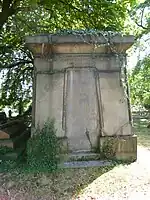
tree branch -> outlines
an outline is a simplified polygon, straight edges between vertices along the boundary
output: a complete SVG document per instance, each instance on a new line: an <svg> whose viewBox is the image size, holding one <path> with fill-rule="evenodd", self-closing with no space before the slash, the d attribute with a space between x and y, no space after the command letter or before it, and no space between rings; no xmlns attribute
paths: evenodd
<svg viewBox="0 0 150 200"><path fill-rule="evenodd" d="M58 1L65 5L67 5L71 8L78 11L78 12L82 12L84 10L81 10L74 6L70 3L66 3L68 2L62 0Z"/></svg>
<svg viewBox="0 0 150 200"><path fill-rule="evenodd" d="M143 25L143 17L145 8L143 8L141 18L141 25Z"/></svg>
<svg viewBox="0 0 150 200"><path fill-rule="evenodd" d="M60 3L64 4L64 5L69 7L73 9L74 10L78 11L79 12L83 12L83 10L81 10L78 8L74 6L70 3L65 2L67 1L59 0ZM52 11L52 10L46 7L44 7L45 10Z"/></svg>
<svg viewBox="0 0 150 200"><path fill-rule="evenodd" d="M2 7L2 12L3 12L9 9L12 2L12 0L3 0Z"/></svg>
<svg viewBox="0 0 150 200"><path fill-rule="evenodd" d="M144 29L144 30L148 30L148 27L144 27L143 25L138 23L138 22L135 21L136 25Z"/></svg>
<svg viewBox="0 0 150 200"><path fill-rule="evenodd" d="M142 10L140 22L139 24L136 20L135 22L138 26L146 30L149 28L144 26L143 25L143 19L145 8L145 6Z"/></svg>
<svg viewBox="0 0 150 200"><path fill-rule="evenodd" d="M12 9L16 9L17 11L17 9L20 5L20 1L22 0L14 0L14 1L11 7Z"/></svg>
<svg viewBox="0 0 150 200"><path fill-rule="evenodd" d="M14 0L3 0L2 7L2 12L0 12L0 30L2 29L3 25L7 22L8 18L17 12L17 7L19 3L20 5L20 0L15 0L13 4L12 1Z"/></svg>
<svg viewBox="0 0 150 200"><path fill-rule="evenodd" d="M148 27L144 26L143 23L143 19L144 15L145 7L142 7L141 12L140 22L137 21L139 20L134 20L134 17L133 19L137 26L138 26L145 30L148 30Z"/></svg>

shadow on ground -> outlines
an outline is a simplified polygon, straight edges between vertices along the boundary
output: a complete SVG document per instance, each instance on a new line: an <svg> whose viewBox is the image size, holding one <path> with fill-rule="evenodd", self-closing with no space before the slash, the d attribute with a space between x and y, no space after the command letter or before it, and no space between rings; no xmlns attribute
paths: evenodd
<svg viewBox="0 0 150 200"><path fill-rule="evenodd" d="M117 183L123 181L122 173L126 173L131 174L130 169L135 166L137 168L136 164L132 164L127 166L118 168L120 169L112 170L115 166L89 168L75 169L65 169L58 171L54 173L21 173L17 170L12 172L12 171L0 173L0 200L3 195L10 198L8 199L23 200L39 200L37 199L44 200L75 200L79 193L81 194L83 190L94 182L99 181L100 185L97 190L102 190L102 186L105 185L106 180L111 182L107 184L110 189L110 185L114 185L116 181L116 173L118 176ZM134 123L134 130L138 137L138 145L142 145L150 148L150 131L146 127L148 120L135 120ZM107 177L102 179L104 179L104 183L101 182L101 177L105 176ZM112 184L111 178L113 172L114 181ZM146 153L141 153L141 159L145 154ZM105 188L108 194L108 188ZM116 186L116 192L118 190ZM139 174L139 169L137 173ZM145 160L147 161L147 157ZM131 180L133 179L131 176ZM144 161L141 162L144 163Z"/></svg>
<svg viewBox="0 0 150 200"><path fill-rule="evenodd" d="M42 200L55 200L53 199L60 200L68 200L75 199L79 192L86 187L96 179L102 175L113 169L113 165L108 167L91 168L73 169L64 169L51 174L47 173L26 174L14 172L12 173L9 172L0 174L0 195L10 195L10 197L15 199L16 200L21 200L19 199L25 200L30 199L35 200L39 199Z"/></svg>

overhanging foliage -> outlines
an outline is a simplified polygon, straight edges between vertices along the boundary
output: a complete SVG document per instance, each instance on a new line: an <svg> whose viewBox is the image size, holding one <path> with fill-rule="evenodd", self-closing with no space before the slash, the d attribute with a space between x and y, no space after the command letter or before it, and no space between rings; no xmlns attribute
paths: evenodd
<svg viewBox="0 0 150 200"><path fill-rule="evenodd" d="M125 20L129 13L126 11L137 5L135 0L95 0L62 0L58 2L57 0L17 0L0 0L0 68L1 72L4 72L2 88L1 87L0 106L1 108L8 106L14 108L22 107L23 108L27 106L31 100L32 96L32 86L33 58L31 52L26 49L24 45L24 39L25 35L31 35L43 33L54 32L64 29L84 29L88 30L92 29L112 31L119 31L123 30Z"/></svg>

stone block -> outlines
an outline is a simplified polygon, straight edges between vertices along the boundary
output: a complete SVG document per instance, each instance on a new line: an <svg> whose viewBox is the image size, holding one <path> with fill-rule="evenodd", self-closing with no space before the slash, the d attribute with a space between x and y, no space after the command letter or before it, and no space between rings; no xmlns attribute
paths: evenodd
<svg viewBox="0 0 150 200"><path fill-rule="evenodd" d="M9 134L5 132L0 130L0 139L6 139L10 138L10 135Z"/></svg>
<svg viewBox="0 0 150 200"><path fill-rule="evenodd" d="M14 148L14 144L12 140L8 139L1 139L0 142L0 147L5 147Z"/></svg>
<svg viewBox="0 0 150 200"><path fill-rule="evenodd" d="M75 153L68 154L68 160L66 161L85 161L96 160L100 160L100 154L99 153L85 152L81 152L83 151Z"/></svg>
<svg viewBox="0 0 150 200"><path fill-rule="evenodd" d="M100 140L100 151L103 156L110 159L113 159L125 161L135 161L137 158L137 136L135 135L131 136L125 136L107 137L101 137Z"/></svg>
<svg viewBox="0 0 150 200"><path fill-rule="evenodd" d="M20 120L16 119L18 120L11 120L6 123L1 125L1 130L9 134L11 138L14 137L19 136L22 132L26 130L26 127L27 129L25 122L24 124L24 120Z"/></svg>

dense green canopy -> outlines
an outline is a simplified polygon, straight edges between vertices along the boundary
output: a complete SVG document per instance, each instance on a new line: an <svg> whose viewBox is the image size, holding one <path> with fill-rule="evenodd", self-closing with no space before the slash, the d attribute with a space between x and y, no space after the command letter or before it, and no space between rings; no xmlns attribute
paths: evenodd
<svg viewBox="0 0 150 200"><path fill-rule="evenodd" d="M142 4L138 4L136 0L59 0L61 1L53 0L0 0L0 70L3 78L1 86L0 101L0 108L7 106L11 108L22 109L26 108L31 101L32 93L33 58L32 53L24 46L24 39L26 35L30 35L53 32L66 29L72 30L77 29L91 30L120 31L125 31L126 19L129 19L129 12L133 18L142 6L149 7L149 1L145 1L148 5ZM145 29L142 28L140 32L136 32L138 36L147 32L141 32ZM149 28L149 22L148 20L145 28ZM137 23L137 19L133 19L136 23Z"/></svg>
<svg viewBox="0 0 150 200"><path fill-rule="evenodd" d="M131 100L133 105L141 105L147 108L149 107L150 109L150 55L149 55L142 60L138 62L136 67L130 75L129 77L131 92Z"/></svg>

